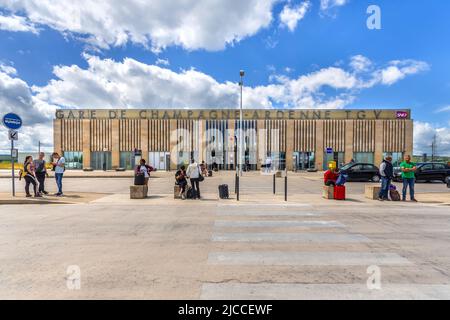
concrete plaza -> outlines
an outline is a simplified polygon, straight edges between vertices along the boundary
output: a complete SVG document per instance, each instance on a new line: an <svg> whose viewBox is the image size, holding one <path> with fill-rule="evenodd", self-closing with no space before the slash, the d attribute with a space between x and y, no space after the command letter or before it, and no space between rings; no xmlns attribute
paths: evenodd
<svg viewBox="0 0 450 320"><path fill-rule="evenodd" d="M130 173L118 173L123 177L114 177L116 173L68 173L63 183L66 197L23 200L23 181L16 186L21 193L13 200L9 195L11 180L5 177L0 179L0 299L83 299L121 298L128 299L435 299L450 299L450 190L442 183L416 184L418 203L373 201L364 198L364 183L349 183L347 189L348 201L340 202L321 198L321 175L317 173L288 173L288 202L284 202L283 179L277 179L277 195L272 195L272 177L253 173L243 173L240 203L234 199L234 173L220 172L201 184L203 200L173 200L173 173L157 172L150 181L150 197L142 200L129 200ZM68 266L76 266L80 271L80 289L70 286ZM229 183L232 200L218 200L217 185ZM48 181L49 191L55 191L54 180ZM367 284L369 278L375 281Z"/></svg>

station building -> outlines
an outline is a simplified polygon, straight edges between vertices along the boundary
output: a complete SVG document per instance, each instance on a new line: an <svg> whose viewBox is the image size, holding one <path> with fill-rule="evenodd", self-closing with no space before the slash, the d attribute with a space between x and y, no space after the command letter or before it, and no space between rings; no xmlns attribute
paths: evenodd
<svg viewBox="0 0 450 320"><path fill-rule="evenodd" d="M65 155L68 169L91 169L95 170L130 169L134 166L136 152L153 166L160 170L175 169L182 164L187 164L191 158L211 164L215 163L222 170L233 170L237 159L240 133L239 109L182 109L178 110L146 109L65 109L56 111L54 122L54 150ZM413 144L413 123L410 110L378 109L359 110L355 109L334 110L278 109L244 109L242 126L243 144L243 159L250 169L257 170L264 166L268 158L281 169L287 168L289 170L325 169L328 161L333 160L340 164L353 161L379 165L384 155L391 154L396 162L406 154L412 154Z"/></svg>

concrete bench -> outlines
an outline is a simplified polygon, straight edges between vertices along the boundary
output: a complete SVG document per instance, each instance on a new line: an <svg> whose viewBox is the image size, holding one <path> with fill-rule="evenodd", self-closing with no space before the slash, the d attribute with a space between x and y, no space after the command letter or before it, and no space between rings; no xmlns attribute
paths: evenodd
<svg viewBox="0 0 450 320"><path fill-rule="evenodd" d="M180 193L181 187L178 185L174 185L174 199L181 199Z"/></svg>
<svg viewBox="0 0 450 320"><path fill-rule="evenodd" d="M365 185L365 197L369 199L374 200L378 199L378 196L381 189L381 187L377 185Z"/></svg>
<svg viewBox="0 0 450 320"><path fill-rule="evenodd" d="M334 199L334 186L323 186L323 195L322 193L323 198L328 199Z"/></svg>
<svg viewBox="0 0 450 320"><path fill-rule="evenodd" d="M130 186L130 199L144 199L147 197L148 193L148 186L142 185L134 185Z"/></svg>

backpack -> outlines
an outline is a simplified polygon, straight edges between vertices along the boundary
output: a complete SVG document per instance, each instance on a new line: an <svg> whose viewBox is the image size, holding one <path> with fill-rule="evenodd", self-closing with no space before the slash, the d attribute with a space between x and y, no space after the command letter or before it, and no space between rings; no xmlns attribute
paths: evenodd
<svg viewBox="0 0 450 320"><path fill-rule="evenodd" d="M36 169L35 172L38 173L43 173L45 170L45 161L42 161ZM64 168L65 170L65 167Z"/></svg>
<svg viewBox="0 0 450 320"><path fill-rule="evenodd" d="M193 199L194 197L194 191L191 186L187 186L186 189L185 193L186 197L186 199Z"/></svg>
<svg viewBox="0 0 450 320"><path fill-rule="evenodd" d="M394 201L400 201L400 195L398 191L396 190L392 190L392 188L389 192L391 200Z"/></svg>
<svg viewBox="0 0 450 320"><path fill-rule="evenodd" d="M340 174L338 177L337 181L336 182L336 186L341 186L345 185L348 176L344 174Z"/></svg>

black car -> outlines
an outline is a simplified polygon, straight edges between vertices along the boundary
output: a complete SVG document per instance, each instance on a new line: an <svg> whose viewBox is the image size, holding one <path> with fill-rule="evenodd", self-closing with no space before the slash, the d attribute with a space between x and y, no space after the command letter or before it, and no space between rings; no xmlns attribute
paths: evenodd
<svg viewBox="0 0 450 320"><path fill-rule="evenodd" d="M450 167L443 163L417 163L416 167L417 167L415 174L416 181L424 181L428 182L436 180L442 181L442 182L446 183L449 178L450 180ZM401 169L397 167L394 174L395 176L394 180L398 181L402 181L401 174Z"/></svg>
<svg viewBox="0 0 450 320"><path fill-rule="evenodd" d="M375 165L366 163L349 163L340 168L340 171L348 176L348 181L368 181L379 182L381 178L379 173L379 169Z"/></svg>

